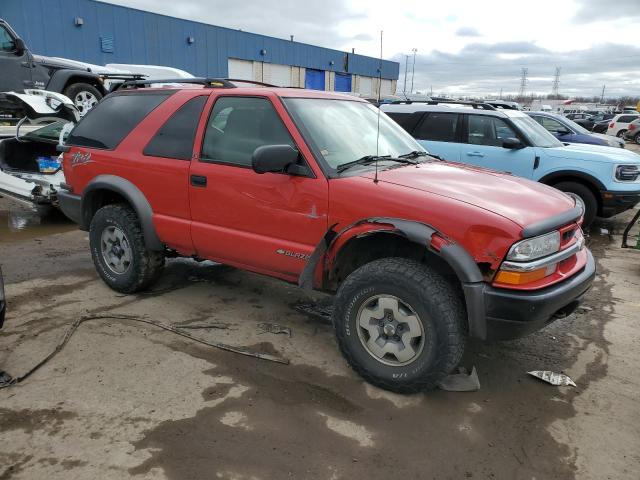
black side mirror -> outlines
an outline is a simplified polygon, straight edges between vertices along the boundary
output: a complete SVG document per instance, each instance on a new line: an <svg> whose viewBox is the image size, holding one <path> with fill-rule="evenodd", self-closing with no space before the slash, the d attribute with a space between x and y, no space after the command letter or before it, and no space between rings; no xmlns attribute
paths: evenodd
<svg viewBox="0 0 640 480"><path fill-rule="evenodd" d="M24 41L20 38L16 38L14 41L15 48L17 57L18 56L22 56L25 52L26 50L26 46Z"/></svg>
<svg viewBox="0 0 640 480"><path fill-rule="evenodd" d="M512 149L517 149L524 148L524 146L520 140L516 138L505 138L503 141L503 145L502 143L503 148Z"/></svg>
<svg viewBox="0 0 640 480"><path fill-rule="evenodd" d="M256 148L252 156L252 167L255 172L259 174L270 173L289 173L288 170L291 167L296 166L299 155L299 151L289 145L266 145Z"/></svg>

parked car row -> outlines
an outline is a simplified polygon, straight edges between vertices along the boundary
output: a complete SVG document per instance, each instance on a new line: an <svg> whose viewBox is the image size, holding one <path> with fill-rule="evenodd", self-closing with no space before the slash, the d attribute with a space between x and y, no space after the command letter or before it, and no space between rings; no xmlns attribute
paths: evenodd
<svg viewBox="0 0 640 480"><path fill-rule="evenodd" d="M563 126L558 117L552 114L539 112L524 112L506 109L495 109L485 104L459 102L434 104L415 102L402 102L384 106L380 108L395 120L429 152L449 161L465 163L510 173L546 184L577 196L585 209L584 224L589 225L596 216L608 217L633 207L640 201L640 156L624 149L596 145L563 143L542 126L544 120L551 129L551 123ZM590 143L600 142L600 137L588 137ZM562 130L557 135L571 135Z"/></svg>

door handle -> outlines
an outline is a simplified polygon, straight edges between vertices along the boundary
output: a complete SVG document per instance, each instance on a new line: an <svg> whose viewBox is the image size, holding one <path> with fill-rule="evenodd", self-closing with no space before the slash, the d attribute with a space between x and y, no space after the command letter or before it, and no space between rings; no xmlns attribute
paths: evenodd
<svg viewBox="0 0 640 480"><path fill-rule="evenodd" d="M191 175L190 178L190 182L192 186L197 187L206 187L207 185L207 177L205 176L195 175Z"/></svg>
<svg viewBox="0 0 640 480"><path fill-rule="evenodd" d="M467 152L467 155L470 156L480 157L484 157L484 154L480 152L476 151L472 152Z"/></svg>

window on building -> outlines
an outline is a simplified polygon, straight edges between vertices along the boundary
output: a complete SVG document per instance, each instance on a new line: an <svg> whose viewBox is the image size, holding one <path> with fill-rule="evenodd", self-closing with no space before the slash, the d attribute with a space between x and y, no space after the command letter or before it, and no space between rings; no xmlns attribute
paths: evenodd
<svg viewBox="0 0 640 480"><path fill-rule="evenodd" d="M206 96L199 96L189 100L172 115L158 131L148 144L143 151L144 155L185 160L190 160L192 156L194 140L196 131L202 111L208 97Z"/></svg>
<svg viewBox="0 0 640 480"><path fill-rule="evenodd" d="M269 100L265 98L247 97L222 97L216 101L209 118L202 147L201 160L206 161L224 163L247 167L251 165L253 152L260 146L269 145L295 145L288 131Z"/></svg>

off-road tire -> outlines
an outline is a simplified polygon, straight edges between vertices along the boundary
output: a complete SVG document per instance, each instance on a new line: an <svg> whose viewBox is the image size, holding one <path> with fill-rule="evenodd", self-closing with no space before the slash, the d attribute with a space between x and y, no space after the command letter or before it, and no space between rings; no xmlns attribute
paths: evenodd
<svg viewBox="0 0 640 480"><path fill-rule="evenodd" d="M564 192L574 194L581 198L585 206L583 225L585 228L590 226L597 214L598 208L598 203L596 198L592 191L586 186L580 183L568 181L569 182L560 182L554 185L554 188Z"/></svg>
<svg viewBox="0 0 640 480"><path fill-rule="evenodd" d="M402 258L386 258L368 263L351 273L341 285L334 300L333 324L340 350L350 366L369 383L390 391L401 393L411 393L434 389L459 364L464 351L467 333L465 310L461 296L445 278L427 266L413 260ZM362 305L374 295L392 295L411 306L420 319L425 337L424 348L409 365L386 365L372 356L363 346L358 333L358 313Z"/></svg>
<svg viewBox="0 0 640 480"><path fill-rule="evenodd" d="M121 204L112 204L100 208L95 214L90 224L89 233L91 255L98 274L109 287L118 292L129 294L144 290L157 280L163 269L165 262L165 256L163 252L151 251L145 246L144 235L139 220L135 212L131 207ZM101 250L102 234L104 230L111 226L117 227L125 234L132 252L132 261L127 270L122 275L115 272L105 263Z"/></svg>
<svg viewBox="0 0 640 480"><path fill-rule="evenodd" d="M93 95L98 102L103 98L102 94L97 88L92 85L85 83L73 83L66 88L63 93L66 96L72 101L82 116L86 115L86 114L90 110L84 111L76 104L76 99L77 95L83 92Z"/></svg>

